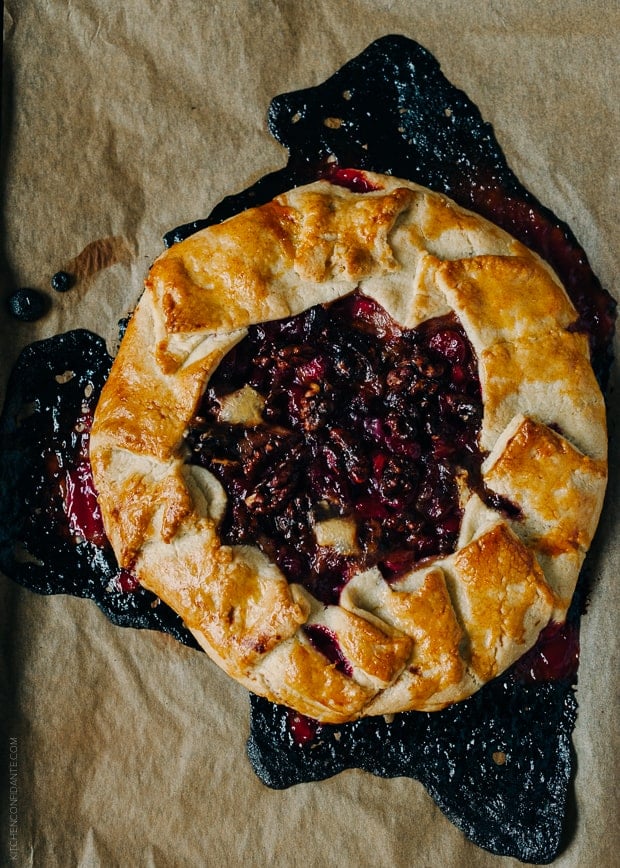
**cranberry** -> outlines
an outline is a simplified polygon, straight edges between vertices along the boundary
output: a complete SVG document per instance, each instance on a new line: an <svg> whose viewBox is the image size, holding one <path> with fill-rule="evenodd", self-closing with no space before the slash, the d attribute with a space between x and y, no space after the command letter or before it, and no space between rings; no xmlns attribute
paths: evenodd
<svg viewBox="0 0 620 868"><path fill-rule="evenodd" d="M325 375L326 365L325 359L320 357L315 357L307 362L303 362L297 366L295 373L297 381L302 384L307 385L320 382Z"/></svg>
<svg viewBox="0 0 620 868"><path fill-rule="evenodd" d="M393 552L386 558L381 561L379 565L382 573L387 578L395 578L402 574L407 570L411 568L415 560L415 552L410 548L402 550L397 550Z"/></svg>
<svg viewBox="0 0 620 868"><path fill-rule="evenodd" d="M434 333L429 341L429 347L444 356L451 362L460 364L464 363L468 355L468 350L463 336L454 330L440 330Z"/></svg>
<svg viewBox="0 0 620 868"><path fill-rule="evenodd" d="M351 305L350 314L352 318L358 320L358 327L372 331L375 334L382 338L391 337L398 335L400 331L396 323L382 307L372 299L359 294L355 294Z"/></svg>

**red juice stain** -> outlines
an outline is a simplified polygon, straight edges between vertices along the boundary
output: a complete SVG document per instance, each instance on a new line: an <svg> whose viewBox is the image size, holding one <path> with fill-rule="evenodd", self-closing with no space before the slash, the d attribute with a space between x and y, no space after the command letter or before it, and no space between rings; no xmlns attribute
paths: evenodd
<svg viewBox="0 0 620 868"><path fill-rule="evenodd" d="M119 572L115 579L115 584L119 591L126 593L130 593L136 591L140 586L137 576L130 569L122 568Z"/></svg>
<svg viewBox="0 0 620 868"><path fill-rule="evenodd" d="M74 464L66 471L63 489L63 506L69 522L69 530L75 536L85 540L100 548L107 546L107 541L88 454L92 415L82 416L77 420L73 430L79 434L79 447Z"/></svg>
<svg viewBox="0 0 620 868"><path fill-rule="evenodd" d="M290 734L294 742L298 745L302 746L312 742L320 731L321 725L318 721L296 712L291 709L287 709L286 723Z"/></svg>
<svg viewBox="0 0 620 868"><path fill-rule="evenodd" d="M541 682L571 678L576 675L579 662L579 630L577 624L566 622L562 623L552 622L542 630L537 642L532 649L523 656L514 666L513 673L516 680L524 683Z"/></svg>
<svg viewBox="0 0 620 868"><path fill-rule="evenodd" d="M369 180L365 173L356 169L346 168L342 168L334 164L334 169L328 169L326 177L333 184L347 188L353 192L364 193L375 191L381 189Z"/></svg>
<svg viewBox="0 0 620 868"><path fill-rule="evenodd" d="M92 413L79 416L72 430L78 435L79 446L74 462L65 472L64 485L61 483L64 511L67 517L70 533L78 540L83 540L100 549L107 549L110 544L106 534L93 476L89 455L90 432L93 420ZM114 588L123 593L132 593L140 587L137 576L129 569L121 568L113 581Z"/></svg>

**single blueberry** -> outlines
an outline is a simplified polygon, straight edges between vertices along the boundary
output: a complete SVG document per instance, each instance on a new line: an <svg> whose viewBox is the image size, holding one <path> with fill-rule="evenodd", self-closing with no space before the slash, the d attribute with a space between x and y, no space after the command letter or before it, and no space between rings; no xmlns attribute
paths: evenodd
<svg viewBox="0 0 620 868"><path fill-rule="evenodd" d="M32 322L41 318L47 311L49 307L49 299L42 293L38 290L30 288L20 288L12 293L8 299L8 304L9 312L17 319L26 322Z"/></svg>

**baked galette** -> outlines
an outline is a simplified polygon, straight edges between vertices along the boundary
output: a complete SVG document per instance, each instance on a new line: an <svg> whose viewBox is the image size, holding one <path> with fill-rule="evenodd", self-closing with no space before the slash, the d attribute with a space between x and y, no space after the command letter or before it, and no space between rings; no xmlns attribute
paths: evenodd
<svg viewBox="0 0 620 868"><path fill-rule="evenodd" d="M393 177L343 170L326 180L300 187L177 243L153 264L97 407L89 449L105 527L121 566L134 570L140 582L177 611L210 657L249 690L327 723L408 710L434 711L468 696L527 652L550 620L563 621L600 514L606 481L605 406L590 364L588 338L577 328L577 314L558 278L542 260L499 228L427 189Z"/></svg>

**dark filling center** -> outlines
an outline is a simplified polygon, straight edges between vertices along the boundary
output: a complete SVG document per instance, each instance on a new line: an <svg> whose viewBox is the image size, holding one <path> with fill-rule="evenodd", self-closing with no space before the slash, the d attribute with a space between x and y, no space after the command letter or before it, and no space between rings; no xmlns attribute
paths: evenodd
<svg viewBox="0 0 620 868"><path fill-rule="evenodd" d="M213 375L187 436L192 462L208 469L221 481L229 500L221 531L223 540L229 544L255 543L278 565L288 580L302 583L321 601L333 604L350 576L375 564L387 580L399 577L417 561L454 551L461 521L457 477L462 468L477 479L481 456L477 445L482 408L476 358L460 324L454 316L432 319L413 331L400 328L377 302L356 292L330 305L318 305L297 316L251 327L246 338L230 351ZM261 421L251 424L228 421L223 409L229 396L244 388L261 407Z"/></svg>

